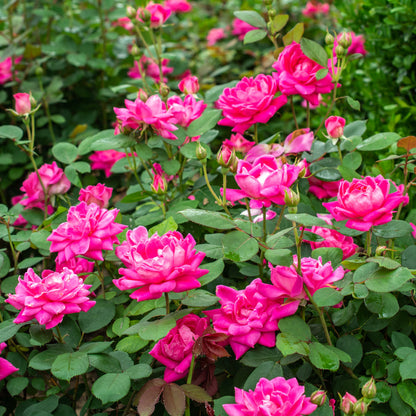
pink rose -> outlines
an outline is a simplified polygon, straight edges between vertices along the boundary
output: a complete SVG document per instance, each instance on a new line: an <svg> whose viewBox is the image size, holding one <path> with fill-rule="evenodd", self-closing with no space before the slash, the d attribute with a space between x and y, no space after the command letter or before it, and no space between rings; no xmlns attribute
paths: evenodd
<svg viewBox="0 0 416 416"><path fill-rule="evenodd" d="M306 5L302 12L303 15L312 18L316 18L318 14L325 15L329 14L330 6L328 3L320 3L316 1L308 1Z"/></svg>
<svg viewBox="0 0 416 416"><path fill-rule="evenodd" d="M201 318L194 314L189 314L178 320L175 327L169 331L167 335L162 339L158 341L149 354L166 366L164 374L164 380L168 383L181 379L187 375L192 359L192 350L196 340L201 336L209 325L209 318Z"/></svg>
<svg viewBox="0 0 416 416"><path fill-rule="evenodd" d="M408 195L403 195L404 185L397 186L395 183L379 175L375 178L368 176L363 179L358 179L354 178L351 183L344 179L340 184L336 201L323 203L323 205L337 221L347 220L346 227L364 231L369 231L371 227L387 223L392 220L393 214L393 210L403 203L405 206L409 200ZM391 184L396 188L395 192L389 194Z"/></svg>
<svg viewBox="0 0 416 416"><path fill-rule="evenodd" d="M275 96L279 91L277 83L271 76L261 74L254 78L249 78L245 77L232 88L225 88L223 92L216 103L217 108L222 109L224 118L217 123L220 125L233 127L232 131L243 134L251 125L258 123L267 123L270 119L287 101L287 97L282 95L275 98Z"/></svg>
<svg viewBox="0 0 416 416"><path fill-rule="evenodd" d="M257 384L254 391L250 390L247 392L239 388L235 388L235 398L236 404L227 404L223 405L225 412L230 416L299 416L308 415L314 412L317 406L310 402L310 398L305 396L305 391L304 387L299 385L296 378L286 379L282 377L277 377L271 380L262 377Z"/></svg>
<svg viewBox="0 0 416 416"><path fill-rule="evenodd" d="M139 61L134 60L134 67L128 71L128 77L135 79L141 79L143 75L151 78L157 83L161 82L160 70L159 66L154 60L143 55ZM167 82L168 80L165 75L172 73L174 69L173 67L168 67L169 59L163 57L162 62L162 70L163 82Z"/></svg>
<svg viewBox="0 0 416 416"><path fill-rule="evenodd" d="M244 160L239 160L235 179L240 189L226 189L226 199L232 202L248 198L258 201L257 208L263 206L268 207L273 203L279 205L284 205L284 194L297 179L298 175L302 168L298 166L282 162L281 159L276 160L274 156L270 155L265 155L256 159L251 163ZM221 193L225 192L222 187Z"/></svg>
<svg viewBox="0 0 416 416"><path fill-rule="evenodd" d="M353 404L357 402L357 400L354 396L347 392L346 392L344 396L342 398L340 406L341 411L345 413L347 415L352 413L353 411Z"/></svg>
<svg viewBox="0 0 416 416"><path fill-rule="evenodd" d="M174 179L174 175L167 175L159 163L153 163L151 171L155 176L158 175L162 177L168 182L169 182Z"/></svg>
<svg viewBox="0 0 416 416"><path fill-rule="evenodd" d="M208 46L212 46L216 44L217 42L218 41L226 37L226 34L224 29L222 28L214 28L210 30L206 38L207 40L207 44Z"/></svg>
<svg viewBox="0 0 416 416"><path fill-rule="evenodd" d="M347 32L348 37L351 39L351 45L348 47L347 54L350 55L358 53L364 56L368 53L365 49L364 44L365 44L365 40L363 35L357 35L353 32ZM343 34L344 33L340 33L335 40L334 45L334 56L335 54L335 49L338 44L339 41Z"/></svg>
<svg viewBox="0 0 416 416"><path fill-rule="evenodd" d="M246 22L240 19L236 18L235 18L232 23L232 34L239 37L238 38L239 40L243 40L245 36L245 34L253 30L259 29L257 27L253 26Z"/></svg>
<svg viewBox="0 0 416 416"><path fill-rule="evenodd" d="M31 98L30 94L24 93L18 93L13 95L13 96L15 100L15 110L18 115L23 116L27 114L31 111Z"/></svg>
<svg viewBox="0 0 416 416"><path fill-rule="evenodd" d="M312 250L322 247L336 247L342 249L343 253L343 260L351 256L357 252L358 246L354 242L353 238L349 236L345 236L337 231L332 229L316 226L312 226L312 229L305 229L306 231L310 231L323 237L325 241L318 242L308 241L305 237L303 241L307 241L311 246ZM325 220L328 225L332 225L331 216L327 215L317 214L318 217Z"/></svg>
<svg viewBox="0 0 416 416"><path fill-rule="evenodd" d="M329 182L323 181L313 176L308 176L309 188L309 192L315 195L319 199L326 199L331 198L337 196L339 187L341 180L337 181L331 181Z"/></svg>
<svg viewBox="0 0 416 416"><path fill-rule="evenodd" d="M8 57L2 61L0 61L0 84L4 84L9 81L13 79L12 70L12 57ZM15 57L14 62L15 65L19 63L23 57L19 56L21 57ZM16 70L15 73L16 75Z"/></svg>
<svg viewBox="0 0 416 416"><path fill-rule="evenodd" d="M165 0L164 4L166 8L170 8L173 13L175 13L179 12L184 13L188 12L192 10L192 5L186 0Z"/></svg>
<svg viewBox="0 0 416 416"><path fill-rule="evenodd" d="M243 153L244 154L248 152L255 144L255 142L250 141L244 138L240 133L235 133L237 134L231 134L231 135L230 139L223 140L223 144L231 149L233 149L237 152Z"/></svg>
<svg viewBox="0 0 416 416"><path fill-rule="evenodd" d="M112 22L112 26L118 26L123 28L129 32L131 33L133 31L134 27L134 26L130 18L128 17L120 17L122 18L118 18L116 21Z"/></svg>
<svg viewBox="0 0 416 416"><path fill-rule="evenodd" d="M112 194L113 188L107 187L103 184L99 183L95 186L91 185L88 186L84 189L80 189L78 201L85 201L88 205L92 203L96 204L101 208L107 208Z"/></svg>
<svg viewBox="0 0 416 416"><path fill-rule="evenodd" d="M184 78L179 82L178 87L180 91L187 95L192 94L196 94L199 90L199 82L197 77L195 76L189 75Z"/></svg>
<svg viewBox="0 0 416 416"><path fill-rule="evenodd" d="M342 137L344 129L345 123L346 122L344 118L336 116L330 116L330 117L326 119L325 124L329 137L335 139Z"/></svg>
<svg viewBox="0 0 416 416"><path fill-rule="evenodd" d="M153 177L153 183L152 181L151 189L154 193L158 195L162 195L166 193L167 191L167 182L164 176L157 174Z"/></svg>
<svg viewBox="0 0 416 416"><path fill-rule="evenodd" d="M198 101L191 95L187 95L183 100L178 96L173 96L168 98L167 102L167 106L170 112L175 119L174 124L176 124L186 128L195 120L201 116L207 106L202 100Z"/></svg>
<svg viewBox="0 0 416 416"><path fill-rule="evenodd" d="M313 105L319 105L319 94L328 93L333 90L334 86L331 75L328 73L323 79L317 80L316 75L319 70L325 68L320 65L309 58L302 52L300 44L293 41L291 45L286 46L279 56L277 61L272 66L277 72L273 73L273 77L277 80L280 91L286 95L300 95Z"/></svg>
<svg viewBox="0 0 416 416"><path fill-rule="evenodd" d="M19 369L17 368L7 360L3 358L0 358L0 380L4 379L5 378L11 374L17 371L19 371ZM3 351L7 346L6 342L2 342L1 344L0 342L0 353L4 352Z"/></svg>
<svg viewBox="0 0 416 416"><path fill-rule="evenodd" d="M152 1L150 1L144 9L140 7L137 11L136 19L143 23L144 15L144 11L147 11L150 15L150 28L158 28L163 25L170 16L173 11L168 7L166 7L160 4L157 4Z"/></svg>
<svg viewBox="0 0 416 416"><path fill-rule="evenodd" d="M9 294L6 302L10 304L21 311L14 321L15 324L24 323L36 318L40 325L45 324L46 329L52 328L62 322L64 315L82 311L86 312L96 304L88 298L90 285L85 285L82 279L77 276L72 270L65 268L61 273L57 272L49 274L43 279L36 275L33 269L29 268L25 274L23 281L19 276L19 282L16 288L16 294Z"/></svg>
<svg viewBox="0 0 416 416"><path fill-rule="evenodd" d="M95 264L94 262L91 262L84 258L78 257L74 257L66 261L67 260L60 261L56 260L56 272L62 272L66 268L71 270L80 277L81 277L84 281L88 274L93 272ZM43 277L43 272L42 275Z"/></svg>
<svg viewBox="0 0 416 416"><path fill-rule="evenodd" d="M92 162L91 167L92 170L104 170L104 173L107 178L111 175L111 169L116 162L126 156L126 153L114 150L105 150L103 151L96 151L91 155L89 157L90 161Z"/></svg>
<svg viewBox="0 0 416 416"><path fill-rule="evenodd" d="M156 233L149 238L145 227L140 226L127 232L126 240L116 249L116 254L127 268L120 268L119 272L123 277L112 281L121 290L137 289L129 296L137 301L160 298L164 292L181 292L200 287L199 278L208 273L207 269L198 269L206 254L194 249L195 241L189 233L184 239L182 233L171 231L161 236Z"/></svg>
<svg viewBox="0 0 416 416"><path fill-rule="evenodd" d="M230 345L235 354L237 360L248 350L258 344L270 347L274 347L276 343L276 332L278 329L278 323L281 318L292 315L296 312L300 301L294 301L286 303L284 298L275 296L273 292L273 286L263 283L259 278L254 280L243 290L238 291L229 287L221 285L217 286L216 294L220 299L221 308L203 312L213 321L213 326L216 332L228 334Z"/></svg>
<svg viewBox="0 0 416 416"><path fill-rule="evenodd" d="M120 244L116 234L120 233L128 226L114 222L120 210L114 209L109 211L93 203L88 206L86 202L82 202L76 206L71 206L68 210L67 221L59 225L51 234L47 240L52 242L50 252L58 252L57 262L62 262L67 261L78 255L82 255L95 260L103 260L102 250L113 250L113 243Z"/></svg>
<svg viewBox="0 0 416 416"><path fill-rule="evenodd" d="M415 238L416 240L416 225L410 222L410 224L413 230L412 234L413 238Z"/></svg>

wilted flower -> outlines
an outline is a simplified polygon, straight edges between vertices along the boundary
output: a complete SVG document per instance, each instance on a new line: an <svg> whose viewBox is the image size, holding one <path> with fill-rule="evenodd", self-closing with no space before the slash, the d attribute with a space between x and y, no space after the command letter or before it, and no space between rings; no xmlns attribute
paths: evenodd
<svg viewBox="0 0 416 416"><path fill-rule="evenodd" d="M126 240L116 249L116 254L122 261L127 268L120 268L119 272L123 277L112 281L121 290L137 289L129 297L139 300L157 299L167 292L181 292L200 287L199 278L209 272L204 269L198 269L206 253L198 252L194 249L195 241L189 233L184 239L182 233L171 231L161 236L156 233L149 237L146 227L140 226L127 232Z"/></svg>
<svg viewBox="0 0 416 416"><path fill-rule="evenodd" d="M88 204L95 203L101 208L107 208L112 194L113 188L108 187L103 184L99 183L95 186L91 185L88 186L84 189L80 189L80 194L78 200L82 202L83 200Z"/></svg>
<svg viewBox="0 0 416 416"><path fill-rule="evenodd" d="M19 369L17 368L7 360L4 358L0 358L0 380L4 379L5 378L11 374L17 371L19 371ZM1 344L0 342L0 353L4 352L3 351L7 346L6 342L2 342Z"/></svg>
<svg viewBox="0 0 416 416"><path fill-rule="evenodd" d="M45 324L46 329L52 328L62 322L64 315L82 311L86 312L96 304L88 298L90 285L85 285L82 279L77 276L71 269L64 268L62 272L57 272L51 273L41 279L30 267L25 274L23 279L19 278L19 282L16 288L16 294L9 294L5 301L21 311L14 321L15 324L24 323L36 318L40 325Z"/></svg>

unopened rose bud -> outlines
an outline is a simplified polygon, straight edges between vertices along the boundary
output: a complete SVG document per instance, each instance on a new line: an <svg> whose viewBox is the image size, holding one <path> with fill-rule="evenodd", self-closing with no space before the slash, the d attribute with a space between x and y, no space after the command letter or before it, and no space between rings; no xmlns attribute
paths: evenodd
<svg viewBox="0 0 416 416"><path fill-rule="evenodd" d="M347 392L341 399L340 410L346 414L347 415L352 415L353 413L353 406L357 401L357 399L352 395Z"/></svg>
<svg viewBox="0 0 416 416"><path fill-rule="evenodd" d="M202 146L200 142L199 141L196 150L196 155L197 159L201 161L205 160L207 156L207 152L205 148Z"/></svg>
<svg viewBox="0 0 416 416"><path fill-rule="evenodd" d="M151 13L146 9L141 9L139 13L140 16L139 17L145 22L149 22L151 19Z"/></svg>
<svg viewBox="0 0 416 416"><path fill-rule="evenodd" d="M159 92L163 99L164 98L168 97L170 90L170 88L164 83L163 83L160 85Z"/></svg>
<svg viewBox="0 0 416 416"><path fill-rule="evenodd" d="M178 86L181 92L188 95L189 94L196 94L199 90L199 82L197 77L195 76L188 76L183 79L180 82Z"/></svg>
<svg viewBox="0 0 416 416"><path fill-rule="evenodd" d="M312 393L312 395L310 397L310 401L318 406L322 406L325 402L327 397L326 392L321 390L319 390Z"/></svg>
<svg viewBox="0 0 416 416"><path fill-rule="evenodd" d="M285 189L284 201L286 205L288 208L289 213L296 213L297 211L297 205L298 205L300 201L300 197L297 193L290 189L286 190Z"/></svg>
<svg viewBox="0 0 416 416"><path fill-rule="evenodd" d="M368 399L372 399L376 396L377 392L377 390L374 378L372 377L369 381L364 384L361 391L364 398Z"/></svg>
<svg viewBox="0 0 416 416"><path fill-rule="evenodd" d="M325 122L325 126L327 130L329 137L333 139L337 139L343 136L344 128L346 122L344 118L343 117L335 116L330 116Z"/></svg>
<svg viewBox="0 0 416 416"><path fill-rule="evenodd" d="M368 411L368 403L364 402L361 398L360 400L353 404L352 408L353 410L354 415L365 415Z"/></svg>
<svg viewBox="0 0 416 416"><path fill-rule="evenodd" d="M140 51L139 47L135 44L134 43L131 47L130 51L131 55L136 56L138 56L140 53Z"/></svg>
<svg viewBox="0 0 416 416"><path fill-rule="evenodd" d="M229 168L233 163L235 158L236 158L235 151L230 149L228 146L222 146L217 154L217 161L219 165L225 168Z"/></svg>
<svg viewBox="0 0 416 416"><path fill-rule="evenodd" d="M338 40L338 44L342 46L343 48L347 50L351 45L352 42L352 38L350 33L343 32L339 38Z"/></svg>
<svg viewBox="0 0 416 416"><path fill-rule="evenodd" d="M230 172L235 173L237 172L238 164L239 159L236 157L235 157L232 164L229 167Z"/></svg>
<svg viewBox="0 0 416 416"><path fill-rule="evenodd" d="M272 19L277 15L275 14L277 14L275 9L269 9L268 12L269 17Z"/></svg>
<svg viewBox="0 0 416 416"><path fill-rule="evenodd" d="M20 116L24 116L30 113L32 104L31 103L31 95L27 93L18 93L13 95L13 96L15 100L15 112Z"/></svg>
<svg viewBox="0 0 416 416"><path fill-rule="evenodd" d="M135 19L136 17L137 12L136 9L131 6L127 6L126 11L126 15L131 19Z"/></svg>
<svg viewBox="0 0 416 416"><path fill-rule="evenodd" d="M40 66L38 66L35 70L36 77L37 76L42 76L44 73L44 71L42 67Z"/></svg>
<svg viewBox="0 0 416 416"><path fill-rule="evenodd" d="M375 251L376 256L382 256L384 252L387 248L386 246L378 246L376 249L376 253Z"/></svg>
<svg viewBox="0 0 416 416"><path fill-rule="evenodd" d="M167 182L165 178L161 175L155 175L153 181L153 182L151 186L152 191L156 194L158 195L162 195L166 193L167 191Z"/></svg>
<svg viewBox="0 0 416 416"><path fill-rule="evenodd" d="M345 56L346 55L346 51L341 45L337 45L335 49L335 51L337 58L340 58Z"/></svg>
<svg viewBox="0 0 416 416"><path fill-rule="evenodd" d="M137 96L141 101L146 102L148 98L148 94L141 88L140 88L137 94Z"/></svg>
<svg viewBox="0 0 416 416"><path fill-rule="evenodd" d="M328 31L325 37L325 43L328 45L333 45L335 40L333 35L331 35Z"/></svg>

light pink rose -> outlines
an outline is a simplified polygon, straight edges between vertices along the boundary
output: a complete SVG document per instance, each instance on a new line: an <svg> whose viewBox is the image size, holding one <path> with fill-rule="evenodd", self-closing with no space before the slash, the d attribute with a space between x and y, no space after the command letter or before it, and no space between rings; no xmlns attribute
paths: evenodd
<svg viewBox="0 0 416 416"><path fill-rule="evenodd" d="M41 325L45 324L46 329L50 329L62 322L64 315L75 313L82 311L86 312L96 304L88 298L90 285L85 285L82 279L77 276L71 269L64 268L62 272L57 272L49 274L43 279L36 275L33 269L29 268L25 274L23 280L19 276L19 282L16 288L16 294L9 294L6 301L17 309L21 310L14 323L18 324L27 322L35 318Z"/></svg>
<svg viewBox="0 0 416 416"><path fill-rule="evenodd" d="M177 13L179 12L184 13L188 12L192 10L192 5L186 0L165 0L164 4L166 8L170 8L173 13Z"/></svg>
<svg viewBox="0 0 416 416"><path fill-rule="evenodd" d="M202 100L197 101L192 95L186 95L183 100L178 96L173 96L168 98L167 102L167 106L170 113L175 119L174 123L186 128L195 120L201 116L207 106Z"/></svg>
<svg viewBox="0 0 416 416"><path fill-rule="evenodd" d="M85 201L88 205L92 203L96 204L101 208L107 208L112 194L113 188L108 187L103 184L99 183L95 186L91 185L88 186L84 189L80 189L78 201Z"/></svg>
<svg viewBox="0 0 416 416"><path fill-rule="evenodd" d="M21 116L23 116L27 114L31 111L31 99L30 94L26 93L18 93L13 95L13 96L15 100L15 111Z"/></svg>
<svg viewBox="0 0 416 416"><path fill-rule="evenodd" d="M153 177L153 181L151 185L151 189L154 193L158 195L162 195L166 193L167 191L167 182L164 176L157 174Z"/></svg>
<svg viewBox="0 0 416 416"><path fill-rule="evenodd" d="M160 4L157 4L152 1L150 1L144 9L140 7L137 11L136 19L143 23L144 14L144 10L150 13L150 28L158 28L163 25L170 16L172 14L172 10L168 7L166 7Z"/></svg>
<svg viewBox="0 0 416 416"><path fill-rule="evenodd" d="M358 249L358 245L355 244L353 238L349 236L344 235L335 230L327 228L316 226L314 226L310 229L305 229L306 231L310 231L324 238L324 241L318 242L309 241L304 237L304 241L308 242L313 250L322 247L334 247L342 249L343 253L343 260L351 256L356 253ZM331 219L333 218L329 215L321 214L317 214L318 217L324 220L328 225L332 225Z"/></svg>
<svg viewBox="0 0 416 416"><path fill-rule="evenodd" d="M223 140L223 144L231 149L233 149L237 152L243 153L244 154L248 152L255 144L255 142L250 141L244 138L240 133L235 133L237 134L231 134L231 135L230 139Z"/></svg>
<svg viewBox="0 0 416 416"><path fill-rule="evenodd" d="M12 74L12 57L8 57L2 61L0 61L0 84L4 84L9 81L11 81L13 77ZM23 57L19 56L21 57L15 57L14 62L15 65L19 63ZM16 70L15 73L16 75Z"/></svg>
<svg viewBox="0 0 416 416"><path fill-rule="evenodd" d="M134 60L134 67L128 71L128 77L135 79L141 79L143 75L152 78L157 84L161 81L159 65L151 58L147 57L144 54L139 61ZM162 70L163 82L167 82L168 80L165 76L173 72L174 68L168 66L169 62L169 59L163 57L162 62Z"/></svg>
<svg viewBox="0 0 416 416"><path fill-rule="evenodd" d="M110 25L114 26L118 26L123 28L129 32L131 33L133 31L134 27L134 26L130 18L128 17L122 17L120 18L119 18Z"/></svg>
<svg viewBox="0 0 416 416"><path fill-rule="evenodd" d="M327 132L330 138L334 138L335 139L340 138L343 134L345 123L346 122L344 118L337 116L331 116L325 120L325 126L327 130Z"/></svg>
<svg viewBox="0 0 416 416"><path fill-rule="evenodd" d="M312 18L316 18L318 14L322 15L326 15L329 13L330 9L330 5L327 3L320 3L316 1L308 1L305 7L302 11L302 15Z"/></svg>
<svg viewBox="0 0 416 416"><path fill-rule="evenodd" d="M348 47L347 54L350 55L358 53L364 56L368 53L365 49L364 44L365 44L365 40L363 35L357 35L353 32L346 32L347 36L350 37L351 41L351 45ZM344 33L340 33L335 40L333 52L335 57L335 49L338 44L339 40L343 34Z"/></svg>
<svg viewBox="0 0 416 416"><path fill-rule="evenodd" d="M247 392L239 388L235 388L235 398L236 404L227 404L223 405L225 412L230 416L301 416L308 415L314 412L317 406L310 402L310 398L305 396L305 391L304 387L299 385L296 378L286 379L282 377L277 377L271 380L265 378L261 378L255 387L254 391L250 390Z"/></svg>
<svg viewBox="0 0 416 416"><path fill-rule="evenodd" d="M199 82L197 77L195 76L189 75L185 77L179 82L178 87L180 91L187 95L190 94L196 94L199 90Z"/></svg>
<svg viewBox="0 0 416 416"><path fill-rule="evenodd" d="M126 108L114 108L114 111L117 117L118 124L115 130L115 134L117 134L125 129L138 130L140 131L150 126L156 134L168 139L176 140L176 136L171 132L177 130L177 128L174 124L177 120L158 95L151 95L144 103L140 98L136 98L135 101L125 100L125 104Z"/></svg>
<svg viewBox="0 0 416 416"><path fill-rule="evenodd" d="M213 326L216 332L227 334L230 346L238 359L246 352L257 344L263 345L269 347L274 347L276 343L276 332L278 329L278 323L281 318L292 315L296 312L300 301L294 301L286 303L283 297L274 296L273 286L263 283L259 278L254 280L243 290L236 290L226 286L221 285L217 286L216 294L220 299L221 308L203 312L213 321Z"/></svg>
<svg viewBox="0 0 416 416"><path fill-rule="evenodd" d="M219 40L223 39L226 37L226 33L224 29L225 28L212 28L208 33L207 38L206 36L208 46L212 46L216 44Z"/></svg>
<svg viewBox="0 0 416 416"><path fill-rule="evenodd" d="M114 279L113 283L121 290L137 289L129 296L137 301L160 298L165 292L181 292L200 287L199 278L208 273L207 269L198 269L206 254L202 252L198 252L194 249L195 241L190 233L183 239L182 233L171 231L161 236L156 233L149 237L146 227L140 226L127 232L126 240L116 249L116 254L122 261L126 267L118 269L122 277L118 279Z"/></svg>
<svg viewBox="0 0 416 416"><path fill-rule="evenodd" d="M323 205L337 221L347 220L346 227L364 231L369 231L371 227L387 223L392 220L393 214L393 210L403 203L405 206L409 201L408 195L403 195L404 185L397 185L388 179L384 179L381 174L376 177L372 177L368 176L363 179L358 179L354 178L351 183L345 180L340 184L336 201L323 203ZM389 194L391 184L396 188L395 192Z"/></svg>
<svg viewBox="0 0 416 416"><path fill-rule="evenodd" d="M114 222L120 210L114 209L109 211L93 203L89 205L85 202L82 202L76 206L71 206L68 212L67 221L59 225L51 234L47 240L52 242L50 252L58 252L57 261L62 262L67 261L78 255L82 255L95 260L103 260L102 250L113 250L113 244L120 244L116 234L120 233L128 226Z"/></svg>
<svg viewBox="0 0 416 416"><path fill-rule="evenodd" d="M239 40L243 40L245 36L245 34L253 30L259 29L257 27L253 26L246 22L240 19L236 18L235 18L232 23L232 34L239 37L238 38Z"/></svg>
<svg viewBox="0 0 416 416"><path fill-rule="evenodd" d="M89 157L90 161L92 162L91 167L92 170L104 170L104 173L107 178L111 176L111 169L116 162L126 156L127 153L114 150L105 150L103 151L96 151L91 155Z"/></svg>
<svg viewBox="0 0 416 416"><path fill-rule="evenodd" d="M17 368L7 360L4 358L0 358L0 380L4 379L5 378L11 374L17 371L19 371L19 369ZM2 342L1 344L0 342L0 353L4 352L3 351L7 346L6 342Z"/></svg>
<svg viewBox="0 0 416 416"><path fill-rule="evenodd" d="M342 398L340 406L341 411L348 415L349 413L350 415L353 410L352 409L353 404L357 402L357 400L354 396L347 392L346 392L344 396Z"/></svg>
<svg viewBox="0 0 416 416"><path fill-rule="evenodd" d="M277 61L272 66L277 72L273 73L273 77L277 80L280 91L286 95L299 95L314 105L319 105L319 94L329 93L334 87L331 74L329 72L323 79L317 80L316 75L318 71L324 68L320 65L309 58L302 52L300 44L293 41L291 45L286 46L279 56Z"/></svg>
<svg viewBox="0 0 416 416"><path fill-rule="evenodd" d="M259 208L262 206L268 207L273 203L279 205L284 205L284 194L297 179L298 175L302 168L298 166L285 163L271 155L265 155L256 159L251 163L244 160L239 160L235 179L240 189L226 189L226 200L233 202L249 198L257 201L258 205L252 208ZM221 193L225 192L222 187Z"/></svg>
<svg viewBox="0 0 416 416"><path fill-rule="evenodd" d="M175 327L169 331L163 339L159 340L149 353L150 355L166 366L164 374L164 380L168 383L174 382L184 377L188 374L189 369L192 359L192 350L196 340L201 336L209 325L209 318L201 318L194 314L189 314L178 320Z"/></svg>
<svg viewBox="0 0 416 416"><path fill-rule="evenodd" d="M319 199L325 199L332 198L337 196L339 187L341 180L337 181L331 181L329 182L323 181L313 176L308 176L309 188L309 192L315 195Z"/></svg>
<svg viewBox="0 0 416 416"><path fill-rule="evenodd" d="M249 78L245 77L232 88L225 88L223 92L216 103L217 108L222 109L224 118L217 123L220 125L233 127L232 131L243 134L251 125L258 123L267 123L270 119L287 101L287 97L283 95L276 97L275 96L279 91L277 83L272 76L260 74L254 78Z"/></svg>

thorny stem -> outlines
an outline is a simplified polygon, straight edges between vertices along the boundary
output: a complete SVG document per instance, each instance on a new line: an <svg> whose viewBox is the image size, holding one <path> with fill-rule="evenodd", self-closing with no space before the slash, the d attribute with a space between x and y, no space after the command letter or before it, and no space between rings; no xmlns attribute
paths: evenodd
<svg viewBox="0 0 416 416"><path fill-rule="evenodd" d="M205 180L208 188L215 199L220 206L222 206L226 213L231 216L231 215L226 205L223 205L223 204L222 200L218 197L212 188L210 183L209 180L207 171L206 167L206 163L202 163L203 171ZM226 189L223 189L223 193L225 194L226 193Z"/></svg>
<svg viewBox="0 0 416 416"><path fill-rule="evenodd" d="M187 378L187 384L191 384L194 370L195 364L195 355L193 354ZM185 416L191 416L190 411L190 401L188 396L187 398L187 404L185 414Z"/></svg>
<svg viewBox="0 0 416 416"><path fill-rule="evenodd" d="M65 343L63 338L60 332L59 326L54 327L56 328L57 336L58 341L63 344Z"/></svg>
<svg viewBox="0 0 416 416"><path fill-rule="evenodd" d="M284 213L285 209L284 205L283 207L282 205L281 209L276 225L275 230L274 228L273 234L275 234L279 229L280 231L280 225L283 218Z"/></svg>
<svg viewBox="0 0 416 416"><path fill-rule="evenodd" d="M169 296L168 292L165 292L164 294L165 300L166 314L167 316L170 312L170 305Z"/></svg>
<svg viewBox="0 0 416 416"><path fill-rule="evenodd" d="M338 140L337 144L338 152L341 163L342 163L343 159L340 145L340 141Z"/></svg>

